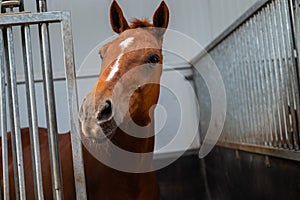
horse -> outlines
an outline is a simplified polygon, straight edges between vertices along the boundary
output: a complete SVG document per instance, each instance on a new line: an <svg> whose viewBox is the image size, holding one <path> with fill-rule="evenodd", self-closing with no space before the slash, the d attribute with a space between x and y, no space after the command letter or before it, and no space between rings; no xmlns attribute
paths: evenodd
<svg viewBox="0 0 300 200"><path fill-rule="evenodd" d="M102 59L102 65L99 77L94 87L84 99L79 112L79 119L81 131L82 141L91 141L84 145L82 150L84 162L87 192L88 199L102 199L155 200L160 198L159 185L154 171L139 171L140 167L149 165L147 169L152 169L152 156L143 157L144 153L152 155L154 148L154 109L159 97L160 89L159 83L162 72L162 65L163 61L162 50L163 37L169 22L169 9L163 0L154 13L152 23L148 20L142 20L134 19L129 25L118 3L114 0L110 7L110 19L112 30L118 34L114 40L104 45L100 50L100 55ZM64 199L76 199L72 159L70 132L58 135L62 174ZM91 153L89 148L95 144L100 147L96 153L102 156L104 161L110 161L115 159L114 146L128 152L141 154L133 165L137 173L116 169L100 161ZM45 199L53 199L51 185L50 160L48 149L47 129L39 127L39 134L41 157L43 186ZM34 199L32 165L29 132L29 128L22 128L21 132L25 177L26 199ZM16 199L14 184L10 133L8 133L9 161L9 186L11 199ZM1 159L2 161L2 152L0 152ZM1 163L0 170L3 171ZM2 179L2 172L0 178Z"/></svg>

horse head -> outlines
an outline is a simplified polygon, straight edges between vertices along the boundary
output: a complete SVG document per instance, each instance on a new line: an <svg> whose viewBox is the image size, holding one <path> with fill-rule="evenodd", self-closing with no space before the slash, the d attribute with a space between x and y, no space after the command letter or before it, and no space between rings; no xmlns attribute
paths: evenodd
<svg viewBox="0 0 300 200"><path fill-rule="evenodd" d="M102 65L100 75L94 87L85 98L81 106L79 116L81 124L81 129L84 136L92 138L96 141L102 141L113 137L116 130L121 124L125 124L132 121L139 126L146 126L150 123L154 108L158 100L160 88L159 84L162 71L163 56L162 55L162 48L163 36L168 25L169 17L169 11L167 6L164 1L160 5L155 12L153 16L153 22L151 23L147 20L142 20L134 19L129 25L125 18L121 9L117 2L113 1L110 10L110 18L112 29L119 35L114 40L102 46L99 52L102 59Z"/></svg>

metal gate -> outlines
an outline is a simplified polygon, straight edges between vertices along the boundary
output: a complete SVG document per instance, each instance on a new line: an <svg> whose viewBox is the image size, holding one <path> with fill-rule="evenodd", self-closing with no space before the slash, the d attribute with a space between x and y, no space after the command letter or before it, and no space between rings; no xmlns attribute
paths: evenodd
<svg viewBox="0 0 300 200"><path fill-rule="evenodd" d="M206 48L207 53L200 53L193 65L200 69L205 64L205 60L209 55L213 59L222 75L226 89L227 101L227 113L223 131L218 145L258 153L286 158L300 161L299 142L300 119L299 86L299 68L300 64L299 53L300 44L299 25L300 21L299 8L299 0L260 0ZM194 76L200 103L202 139L206 130L207 119L210 119L210 107L207 88L200 75L195 71Z"/></svg>
<svg viewBox="0 0 300 200"><path fill-rule="evenodd" d="M63 199L63 193L60 162L59 156L57 136L57 121L56 117L52 62L50 47L49 33L49 29L48 25L55 23L61 25L63 52L65 72L65 77L67 88L71 133L74 173L76 188L77 199L86 199L85 182L81 146L81 142L76 131L78 131L77 110L78 106L76 81L73 52L72 34L71 30L70 13L66 12L47 12L46 0L36 0L37 12L25 12L23 1L0 1L2 13L0 16L0 59L1 66L0 75L0 125L2 136L2 152L3 178L2 182L4 199L9 199L8 149L7 138L7 123L9 118L11 130L14 175L17 200L26 198L23 161L20 127L20 119L16 72L16 59L14 50L15 46L13 35L14 35L14 29L20 29L21 33L23 50L23 61L25 77L30 135L33 162L34 190L36 199L44 199L43 191L39 141L38 130L38 121L35 88L35 84L36 80L34 76L31 26L38 25L40 45L40 53L43 76L42 80L44 87L45 104L46 112L50 157L51 162L52 188L54 199ZM9 108L9 116L5 108Z"/></svg>

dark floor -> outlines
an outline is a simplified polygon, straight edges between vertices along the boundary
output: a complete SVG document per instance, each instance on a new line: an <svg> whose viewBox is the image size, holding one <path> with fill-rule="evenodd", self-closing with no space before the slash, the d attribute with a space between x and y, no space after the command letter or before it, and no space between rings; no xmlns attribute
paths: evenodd
<svg viewBox="0 0 300 200"><path fill-rule="evenodd" d="M234 150L219 147L215 147L213 151L203 160L199 160L197 156L197 152L190 152L185 155L169 166L156 172L160 183L162 200L217 200L278 200L295 200L300 199L300 162L293 161L271 157L269 157L269 162L266 162L265 157L266 156L239 151L238 157Z"/></svg>

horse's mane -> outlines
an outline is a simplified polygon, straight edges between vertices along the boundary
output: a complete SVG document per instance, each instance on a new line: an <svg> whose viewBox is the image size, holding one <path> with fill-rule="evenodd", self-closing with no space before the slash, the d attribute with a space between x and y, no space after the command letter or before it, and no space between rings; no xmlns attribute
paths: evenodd
<svg viewBox="0 0 300 200"><path fill-rule="evenodd" d="M132 20L130 26L131 29L138 28L152 27L152 25L149 21L148 19L141 19L143 20L137 19L136 18Z"/></svg>

